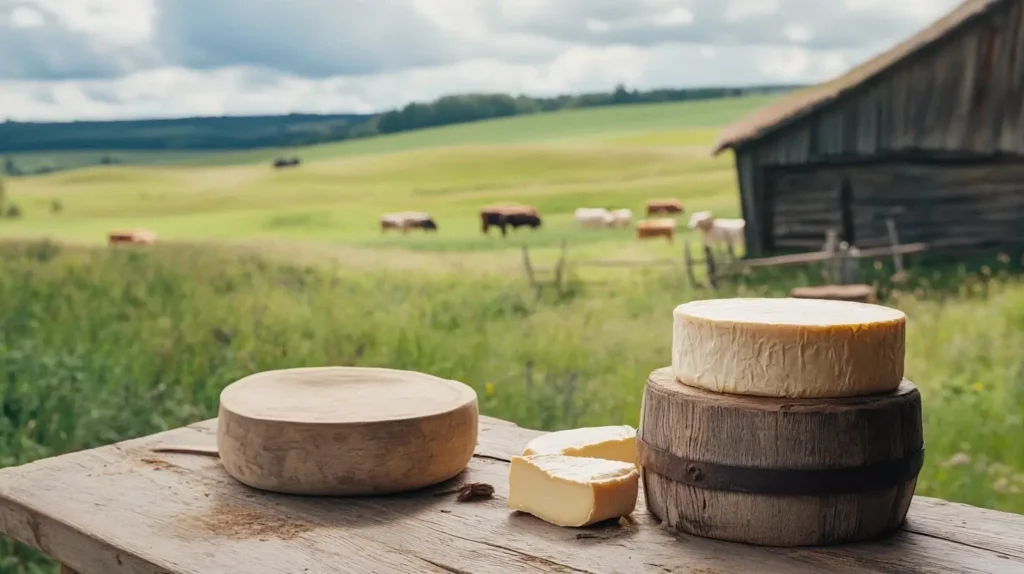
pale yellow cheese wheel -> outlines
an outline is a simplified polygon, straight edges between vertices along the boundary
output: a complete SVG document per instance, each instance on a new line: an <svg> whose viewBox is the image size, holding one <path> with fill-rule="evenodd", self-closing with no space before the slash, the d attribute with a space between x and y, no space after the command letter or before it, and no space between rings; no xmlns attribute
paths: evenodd
<svg viewBox="0 0 1024 574"><path fill-rule="evenodd" d="M742 395L799 398L851 397L894 391L903 379L905 348L905 314L899 310L879 305L840 301L790 298L728 298L690 302L676 307L674 313L672 368L675 376L682 383L712 391Z"/></svg>
<svg viewBox="0 0 1024 574"><path fill-rule="evenodd" d="M417 372L378 368L346 367L319 367L267 371L248 376L226 387L220 395L218 438L219 457L228 473L241 482L255 488L283 493L337 496L382 494L412 490L453 478L467 466L476 447L478 428L478 405L476 392L465 384Z"/></svg>

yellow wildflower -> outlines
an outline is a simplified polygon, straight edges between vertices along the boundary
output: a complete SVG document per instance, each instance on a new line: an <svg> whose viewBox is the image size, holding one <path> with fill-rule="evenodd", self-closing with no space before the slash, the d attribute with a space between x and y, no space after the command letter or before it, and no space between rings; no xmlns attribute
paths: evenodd
<svg viewBox="0 0 1024 574"><path fill-rule="evenodd" d="M494 384L490 382L485 383L485 396L489 398L494 396L495 390Z"/></svg>
<svg viewBox="0 0 1024 574"><path fill-rule="evenodd" d="M981 392L984 388L983 384L980 382L974 382L972 386L973 389L978 392Z"/></svg>

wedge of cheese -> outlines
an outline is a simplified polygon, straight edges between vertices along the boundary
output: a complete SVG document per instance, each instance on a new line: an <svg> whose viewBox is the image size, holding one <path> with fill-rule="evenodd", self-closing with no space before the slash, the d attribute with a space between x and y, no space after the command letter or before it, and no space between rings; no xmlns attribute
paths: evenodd
<svg viewBox="0 0 1024 574"><path fill-rule="evenodd" d="M683 383L711 391L744 395L795 398L851 397L891 391L897 388L903 379L905 347L905 315L902 311L878 305L839 301L789 298L734 298L696 301L675 307L672 364L675 377Z"/></svg>
<svg viewBox="0 0 1024 574"><path fill-rule="evenodd" d="M638 496L639 473L634 464L626 462L555 454L512 457L510 468L508 508L525 512L550 523L565 527L579 527L610 519L629 515L635 508Z"/></svg>
<svg viewBox="0 0 1024 574"><path fill-rule="evenodd" d="M586 457L636 463L636 430L628 425L618 425L614 426L588 427L551 432L531 440L526 446L523 452L524 456L543 454L560 454L569 456Z"/></svg>

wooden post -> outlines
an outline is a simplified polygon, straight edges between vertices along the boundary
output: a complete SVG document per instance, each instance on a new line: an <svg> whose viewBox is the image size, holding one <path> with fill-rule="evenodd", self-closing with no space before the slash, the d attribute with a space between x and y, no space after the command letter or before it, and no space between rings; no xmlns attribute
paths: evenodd
<svg viewBox="0 0 1024 574"><path fill-rule="evenodd" d="M683 247L684 251L684 261L688 280L692 288L696 289L700 287L697 281L694 270L694 262L691 254L689 240L685 238Z"/></svg>
<svg viewBox="0 0 1024 574"><path fill-rule="evenodd" d="M838 234L836 229L828 229L826 233L826 240L823 250L830 255L825 264L823 271L825 283L833 284L838 281L839 270L838 251L837 253L838 241Z"/></svg>
<svg viewBox="0 0 1024 574"><path fill-rule="evenodd" d="M559 259L555 269L554 283L556 290L560 296L563 292L562 287L564 274L563 273L567 258L567 243L565 238L563 237L561 241Z"/></svg>
<svg viewBox="0 0 1024 574"><path fill-rule="evenodd" d="M523 261L524 267L528 281L531 287L535 289L537 297L539 299L541 290L536 281L528 252L528 247L524 244L522 247Z"/></svg>
<svg viewBox="0 0 1024 574"><path fill-rule="evenodd" d="M838 263L839 279L838 284L845 285L856 284L860 282L860 266L859 251L855 246L851 247L846 241L840 243L838 254Z"/></svg>
<svg viewBox="0 0 1024 574"><path fill-rule="evenodd" d="M893 256L893 260L895 271L898 276L904 276L903 255L895 251L895 248L899 246L899 239L894 220L891 218L886 218L885 222L887 229L889 238L891 245L894 249Z"/></svg>
<svg viewBox="0 0 1024 574"><path fill-rule="evenodd" d="M705 258L708 276L708 283L712 289L717 289L718 285L716 265L713 253L710 247L705 244L704 246Z"/></svg>
<svg viewBox="0 0 1024 574"><path fill-rule="evenodd" d="M79 574L77 571L61 563L60 568L60 574Z"/></svg>

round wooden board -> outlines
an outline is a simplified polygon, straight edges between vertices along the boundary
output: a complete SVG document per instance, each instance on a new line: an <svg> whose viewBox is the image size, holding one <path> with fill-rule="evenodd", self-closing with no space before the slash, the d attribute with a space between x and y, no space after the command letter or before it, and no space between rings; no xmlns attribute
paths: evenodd
<svg viewBox="0 0 1024 574"><path fill-rule="evenodd" d="M784 399L730 395L706 391L677 382L670 367L653 371L645 388L638 431L638 452L643 466L642 477L648 509L671 527L703 537L772 546L826 545L868 539L894 531L902 525L914 493L924 447L920 395L913 383L905 380L896 391L879 395L831 399ZM819 469L841 469L838 482L821 474Z"/></svg>
<svg viewBox="0 0 1024 574"><path fill-rule="evenodd" d="M476 445L478 429L478 405L475 390L462 383L416 372L379 368L351 367L318 367L268 371L250 375L226 387L220 395L218 438L219 457L228 473L244 484L264 490L293 494L344 496L394 493L425 487L454 477L468 465Z"/></svg>

